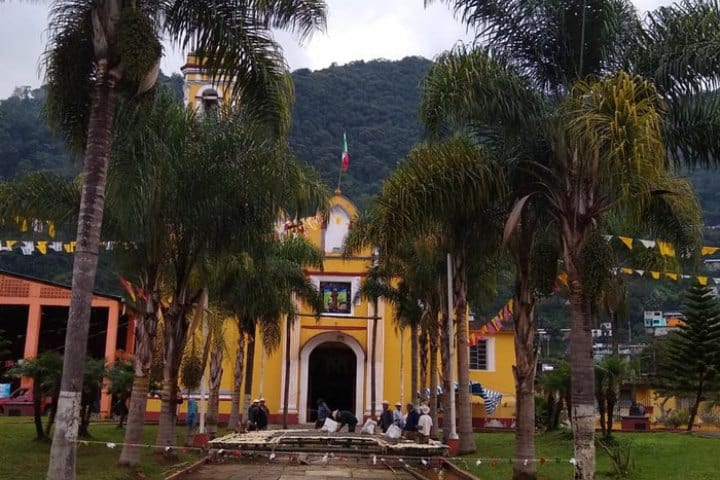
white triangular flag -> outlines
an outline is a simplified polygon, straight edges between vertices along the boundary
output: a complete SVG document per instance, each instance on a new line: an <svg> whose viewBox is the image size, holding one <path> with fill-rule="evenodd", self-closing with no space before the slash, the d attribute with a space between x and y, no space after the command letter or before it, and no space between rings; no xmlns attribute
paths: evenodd
<svg viewBox="0 0 720 480"><path fill-rule="evenodd" d="M0 242L0 251L12 251L12 247L7 245L3 246L3 242L1 240Z"/></svg>
<svg viewBox="0 0 720 480"><path fill-rule="evenodd" d="M611 235L603 235L603 238L607 241L608 241L612 240L613 236Z"/></svg>
<svg viewBox="0 0 720 480"><path fill-rule="evenodd" d="M639 239L639 240L643 245L646 248L653 248L656 246L656 242L652 240L647 240Z"/></svg>
<svg viewBox="0 0 720 480"><path fill-rule="evenodd" d="M716 285L720 285L720 277L713 277L713 281Z"/></svg>
<svg viewBox="0 0 720 480"><path fill-rule="evenodd" d="M681 278L684 279L689 279L692 277L689 275L681 275Z"/></svg>
<svg viewBox="0 0 720 480"><path fill-rule="evenodd" d="M638 275L643 276L645 272L645 270L640 270L636 269L635 271Z"/></svg>
<svg viewBox="0 0 720 480"><path fill-rule="evenodd" d="M30 241L23 241L22 243L21 250L24 256L25 255L31 255L35 249L34 242Z"/></svg>
<svg viewBox="0 0 720 480"><path fill-rule="evenodd" d="M48 248L56 252L61 252L63 251L62 242L58 241L56 241L48 243Z"/></svg>

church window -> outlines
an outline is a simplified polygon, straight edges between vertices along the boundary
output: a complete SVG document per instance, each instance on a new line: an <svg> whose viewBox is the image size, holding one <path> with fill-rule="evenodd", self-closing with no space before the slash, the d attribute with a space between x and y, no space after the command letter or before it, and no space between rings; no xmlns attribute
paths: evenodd
<svg viewBox="0 0 720 480"><path fill-rule="evenodd" d="M488 349L487 340L478 340L475 345L470 346L470 350L469 367L472 370L488 370Z"/></svg>

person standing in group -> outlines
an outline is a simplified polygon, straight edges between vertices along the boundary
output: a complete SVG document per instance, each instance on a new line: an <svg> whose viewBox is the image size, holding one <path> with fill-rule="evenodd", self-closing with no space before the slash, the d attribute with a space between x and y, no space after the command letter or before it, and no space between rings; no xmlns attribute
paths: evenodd
<svg viewBox="0 0 720 480"><path fill-rule="evenodd" d="M248 431L253 431L258 429L257 423L258 421L258 417L260 409L259 404L259 399L254 399L251 406L248 409L247 428Z"/></svg>
<svg viewBox="0 0 720 480"><path fill-rule="evenodd" d="M405 439L413 440L416 438L417 434L418 421L420 416L419 412L415 409L412 403L407 403L407 414L405 418L405 424L403 430L403 435Z"/></svg>
<svg viewBox="0 0 720 480"><path fill-rule="evenodd" d="M197 401L189 395L188 398L187 404L186 425L187 429L185 445L192 445L193 440L192 439L194 431L197 425L197 420L198 410Z"/></svg>
<svg viewBox="0 0 720 480"><path fill-rule="evenodd" d="M405 423L402 412L402 406L401 402L397 402L395 405L395 410L393 410L393 423L397 426L402 430L404 427Z"/></svg>
<svg viewBox="0 0 720 480"><path fill-rule="evenodd" d="M269 410L265 403L265 399L260 397L259 401L257 423L258 430L266 430L268 426L269 420Z"/></svg>
<svg viewBox="0 0 720 480"><path fill-rule="evenodd" d="M354 433L358 422L358 420L352 412L345 410L334 410L332 413L332 418L339 424L336 430L336 432L341 430L343 426L348 425L348 432Z"/></svg>
<svg viewBox="0 0 720 480"><path fill-rule="evenodd" d="M317 419L315 425L316 428L320 428L324 425L325 421L331 414L331 410L322 398L319 398L317 401L318 410L317 408Z"/></svg>
<svg viewBox="0 0 720 480"><path fill-rule="evenodd" d="M421 414L418 420L417 438L417 442L421 444L427 444L429 441L431 429L433 424L432 419L429 414L430 410L428 406L422 405L420 409Z"/></svg>
<svg viewBox="0 0 720 480"><path fill-rule="evenodd" d="M389 407L389 402L386 400L382 400L382 411L379 418L378 423L383 432L387 432L388 428L393 424L393 414Z"/></svg>

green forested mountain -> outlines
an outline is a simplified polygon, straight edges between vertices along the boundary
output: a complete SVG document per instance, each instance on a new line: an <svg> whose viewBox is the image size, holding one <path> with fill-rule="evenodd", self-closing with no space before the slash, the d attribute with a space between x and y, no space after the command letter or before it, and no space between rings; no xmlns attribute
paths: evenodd
<svg viewBox="0 0 720 480"><path fill-rule="evenodd" d="M332 189L338 184L343 131L347 133L351 167L342 180L342 191L362 207L379 188L381 181L423 135L418 118L419 92L418 86L431 64L427 59L410 57L399 61L361 61L316 71L301 69L293 73L296 96L290 141L298 157L316 168ZM68 175L74 175L79 169L78 161L66 153L60 140L53 139L41 118L44 96L42 89L29 91L19 88L15 95L0 102L0 182L30 171L40 169ZM635 314L645 308L677 309L679 286L671 283L636 280L632 295L630 310ZM56 259L41 260L36 254L31 258L15 254L0 253L0 267L57 280L69 280L69 261ZM720 170L695 170L688 173L695 187L704 212L706 226L720 225ZM180 100L182 96L182 77L174 73L171 77L161 76L161 82L171 88ZM720 245L720 229L706 229L706 244ZM7 230L0 231L2 239L31 239L32 232L23 234ZM494 306L490 306L480 314L492 314ZM563 312L562 304L557 304L556 312ZM510 294L501 288L500 297ZM101 279L100 285L113 283ZM551 316L549 311L540 314ZM504 304L504 297L497 301Z"/></svg>
<svg viewBox="0 0 720 480"><path fill-rule="evenodd" d="M377 192L381 181L420 138L420 126L417 114L419 102L419 83L429 68L430 61L417 57L409 57L399 61L361 61L312 72L306 69L293 72L296 94L290 142L298 157L315 167L332 188L337 185L340 168L343 132L347 133L350 162L349 171L343 175L341 186L343 192L358 204L364 204L369 196Z"/></svg>

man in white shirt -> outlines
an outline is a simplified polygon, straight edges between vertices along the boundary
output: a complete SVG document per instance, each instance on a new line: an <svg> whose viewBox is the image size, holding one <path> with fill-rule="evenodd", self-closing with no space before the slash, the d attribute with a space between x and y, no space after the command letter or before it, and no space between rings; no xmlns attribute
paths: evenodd
<svg viewBox="0 0 720 480"><path fill-rule="evenodd" d="M423 444L427 444L429 441L431 429L433 424L432 419L429 415L430 410L428 406L423 405L419 408L421 414L418 423L418 435L417 442Z"/></svg>

